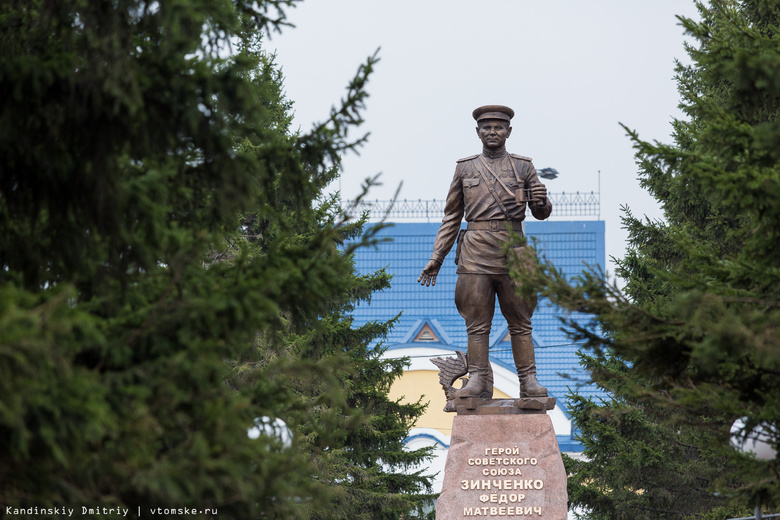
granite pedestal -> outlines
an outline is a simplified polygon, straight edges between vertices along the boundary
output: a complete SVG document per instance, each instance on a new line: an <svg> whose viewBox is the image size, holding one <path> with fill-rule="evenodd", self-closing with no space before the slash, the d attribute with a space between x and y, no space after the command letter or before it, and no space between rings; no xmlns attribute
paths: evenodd
<svg viewBox="0 0 780 520"><path fill-rule="evenodd" d="M451 442L446 461L442 492L437 502L436 520L452 520L477 517L482 518L534 518L548 520L565 520L567 515L566 475L552 422L546 411L554 406L555 400L551 398L540 398L527 403L523 400L465 399L456 400L458 415L454 418Z"/></svg>

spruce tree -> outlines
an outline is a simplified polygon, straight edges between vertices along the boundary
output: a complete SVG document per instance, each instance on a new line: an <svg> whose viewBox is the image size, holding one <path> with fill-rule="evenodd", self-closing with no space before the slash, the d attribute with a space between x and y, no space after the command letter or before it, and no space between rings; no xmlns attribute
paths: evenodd
<svg viewBox="0 0 780 520"><path fill-rule="evenodd" d="M384 348L376 343L387 334L395 321L367 323L358 327L354 326L351 313L358 302L369 300L373 292L389 288L389 275L381 271L370 275L352 277L352 286L340 299L329 302L335 309L315 327L301 334L293 334L290 338L305 349L307 358L338 360L329 375L336 378L344 392L345 402L339 406L313 406L291 423L293 430L308 440L311 455L316 464L318 481L334 491L327 507L312 507L306 512L316 520L379 519L392 520L405 517L427 518L426 513L432 511L431 477L418 468L430 457L430 449L406 450L405 443L408 433L426 407L421 402L405 404L388 398L391 385L402 375L409 359L383 358ZM314 402L320 398L321 390L318 378L299 385L301 396ZM336 442L330 441L331 449L324 450L320 447L337 431L339 436ZM328 427L325 439L320 421L338 424L338 428Z"/></svg>
<svg viewBox="0 0 780 520"><path fill-rule="evenodd" d="M232 383L237 387L257 384L258 380L274 376L269 369L277 365L281 348L285 362L295 364L293 370L282 372L284 380L280 383L294 395L286 408L277 412L290 428L296 443L294 448L306 452L313 462L317 486L322 495L331 497L326 504L310 501L303 504L299 516L320 519L394 519L406 515L422 516L432 505L431 478L417 468L431 454L429 449L406 451L403 444L415 421L424 412L424 404L401 404L388 398L391 384L402 375L407 359L382 359L384 349L378 345L396 321L374 322L355 327L351 315L356 303L369 301L373 292L389 288L390 278L384 270L361 277L353 272L352 252L373 242L373 237L385 224L374 225L364 233L365 219L349 223L341 212L340 195L327 195L325 189L339 175L340 155L334 155L326 166L318 155L313 165L302 155L303 167L313 172L321 171L307 187L312 211L305 211L283 190L275 189L271 195L280 206L288 209L283 219L269 218L262 212L247 213L242 218L241 242L245 242L251 255L265 255L269 243L281 239L304 248L316 247L324 229L336 231L329 238L351 270L340 274L342 289L328 298L323 298L306 312L284 313L285 326L273 335L262 335L257 338L254 359L237 359ZM275 83L279 101L276 105L273 127L285 134L291 146L302 139L291 131L291 103L283 97L283 79L273 57L265 54L257 41L248 50L256 54L264 67L252 80ZM345 100L346 105L361 104L365 96L363 85L377 58L373 55L361 69L348 90ZM240 251L239 243L235 243L220 255L220 261L231 261ZM249 155L257 152L252 142L240 150ZM332 398L325 398L329 388L339 388L339 393ZM334 111L330 119L338 120L345 114ZM365 188L371 187L375 179L367 179Z"/></svg>
<svg viewBox="0 0 780 520"><path fill-rule="evenodd" d="M306 512L312 519L325 520L360 519L370 520L424 517L432 508L431 477L418 468L430 455L430 449L407 451L404 445L409 431L426 406L420 403L405 404L388 398L391 384L402 375L409 359L383 358L384 348L376 345L389 331L395 321L367 323L358 327L354 326L351 313L358 302L369 300L373 292L389 288L389 275L382 271L364 276L353 275L351 288L339 298L328 302L331 312L313 326L288 334L286 341L296 346L308 360L329 360L331 369L327 375L337 379L344 393L345 402L340 405L320 406L321 376L310 379L296 379L296 387L301 397L312 404L301 414L291 416L290 427L307 442L311 456L315 463L318 482L334 491L327 507L309 507Z"/></svg>
<svg viewBox="0 0 780 520"><path fill-rule="evenodd" d="M0 5L0 157L0 439L0 503L11 508L81 506L122 507L146 517L153 508L210 510L218 518L295 518L305 509L330 504L330 487L321 485L307 440L294 438L291 450L275 435L246 436L255 421L312 414L309 396L288 384L293 380L319 377L316 405L328 409L348 408L348 399L331 369L336 358L291 350L284 338L291 328L330 314L326 302L338 302L356 287L349 251L338 246L346 231L341 221L322 222L303 240L288 230L319 217L317 198L343 152L360 143L347 141L347 131L359 123L371 61L361 68L343 102L322 125L292 139L285 125L289 104L281 98L278 72L257 47L258 35L282 28L291 0L150 2L123 0L112 2L11 0ZM331 420L309 425L320 451L345 448ZM231 385L244 358L256 360L262 342L264 359L255 362L254 384Z"/></svg>
<svg viewBox="0 0 780 520"><path fill-rule="evenodd" d="M766 462L732 449L730 429L735 419L746 417L743 437L763 430L777 451L780 439L780 349L778 292L780 212L780 120L780 4L774 1L752 0L741 2L713 0L707 5L697 3L702 20L679 19L695 43L687 47L692 64L676 66L681 106L689 119L674 121L674 144L648 143L629 131L637 152L641 183L662 204L664 221L640 220L627 211L623 222L629 232L629 252L618 264L618 274L626 279L625 294L605 281L599 272L586 272L573 284L547 265L530 279L560 306L592 314L593 322L584 326L568 323L572 336L593 351L584 358L595 382L613 394L605 404L574 397L574 419L586 446L586 461L571 462L573 503L593 512L592 518L722 518L738 511L718 509L727 503L749 509L758 504L770 509L780 507L780 478L778 458Z"/></svg>

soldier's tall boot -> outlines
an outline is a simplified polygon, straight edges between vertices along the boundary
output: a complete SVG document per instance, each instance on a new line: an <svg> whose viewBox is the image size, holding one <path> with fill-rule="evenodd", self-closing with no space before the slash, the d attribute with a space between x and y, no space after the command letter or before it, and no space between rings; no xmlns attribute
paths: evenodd
<svg viewBox="0 0 780 520"><path fill-rule="evenodd" d="M535 397L544 397L548 396L547 389L543 387L537 382L535 358L533 342L531 335L520 335L511 337L512 350L520 385L520 398Z"/></svg>
<svg viewBox="0 0 780 520"><path fill-rule="evenodd" d="M468 359L468 372L469 378L467 384L456 393L459 398L483 398L487 399L492 398L493 390L493 374L489 359L489 335L470 335L468 339L467 353Z"/></svg>

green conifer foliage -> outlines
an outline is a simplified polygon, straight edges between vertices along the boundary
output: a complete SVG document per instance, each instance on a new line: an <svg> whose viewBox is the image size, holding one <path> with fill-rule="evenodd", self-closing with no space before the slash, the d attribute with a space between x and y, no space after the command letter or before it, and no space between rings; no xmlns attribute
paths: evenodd
<svg viewBox="0 0 780 520"><path fill-rule="evenodd" d="M330 487L321 485L309 447L344 450L343 436L358 422L352 417L335 430L333 414L309 428L318 441L295 439L291 450L275 435L246 436L256 418L285 417L293 426L316 407L348 410L350 403L331 367L345 356L320 355L309 347L296 350L284 338L307 323L341 319L351 291L357 291L349 249L338 246L348 230L341 221L321 220L319 195L338 167L340 154L360 143L347 141L347 130L360 123L366 84L375 57L361 67L344 100L323 124L301 135L289 135L289 103L281 95L281 79L272 59L260 52L258 35L282 28L291 0L213 2L204 0L164 1L118 0L114 2L10 0L0 6L0 258L0 504L17 508L79 506L129 507L131 515L154 508L209 509L220 518L293 518L330 501ZM316 397L289 383L319 378ZM254 384L230 384L245 374ZM310 222L306 236L291 232ZM244 359L254 363L254 371L242 371ZM402 424L410 411L394 409Z"/></svg>
<svg viewBox="0 0 780 520"><path fill-rule="evenodd" d="M540 269L534 284L563 307L592 314L594 321L584 326L569 325L572 336L593 350L584 360L597 384L609 391L613 399L603 404L573 396L575 422L585 442L587 461L569 462L574 475L569 493L573 503L591 511L589 518L723 518L741 511L718 509L726 504L745 507L743 514L759 503L770 510L780 508L780 459L765 461L738 452L730 446L730 426L739 417L747 417L742 436L764 429L776 451L780 445L780 306L778 302L780 223L780 2L714 0L698 5L702 20L680 19L693 42L687 48L692 64L677 66L677 80L686 119L674 122L674 144L648 143L629 131L637 152L641 183L662 204L664 221L642 221L627 211L623 222L629 232L629 253L618 262L618 274L626 280L625 294L604 281L602 273L587 272L573 283L547 265Z"/></svg>
<svg viewBox="0 0 780 520"><path fill-rule="evenodd" d="M307 187L313 211L306 211L283 190L274 187L273 198L289 210L282 219L269 219L261 212L245 214L242 219L243 236L250 254L264 255L269 243L279 239L309 249L323 238L323 230L334 230L326 239L340 246L338 252L350 270L336 275L342 287L333 296L321 299L307 311L282 312L286 324L273 335L257 337L255 357L237 361L232 382L238 388L282 375L279 385L291 392L291 399L275 415L284 418L294 434L294 449L307 454L314 465L318 495L329 499L325 502L312 500L302 504L297 517L320 519L394 519L410 515L422 518L432 508L431 477L417 468L430 456L430 449L406 451L404 442L415 421L424 411L423 404L403 404L388 399L391 384L401 376L408 359L383 359L384 348L376 346L392 327L395 320L354 326L351 314L357 303L369 301L373 292L389 288L391 278L383 271L361 276L353 273L352 254L355 248L373 244L373 235L385 225L374 225L364 234L365 220L349 223L342 220L338 195L324 195L323 188L337 177L339 156L334 156L330 167L323 163L303 164L311 170L323 169L318 180ZM349 87L344 103L348 106L362 101L364 80L376 60L374 55L361 69ZM290 104L280 102L276 126L287 133L291 141L306 151L312 138L290 134ZM261 53L265 74L281 87L281 78L271 58ZM240 249L234 242L222 255L223 259L233 259ZM331 121L338 121L349 113L343 110L331 112ZM254 146L244 146L241 153L255 154ZM327 126L319 126L315 132L327 134ZM359 114L353 113L352 124L359 124ZM366 179L366 190L376 180Z"/></svg>

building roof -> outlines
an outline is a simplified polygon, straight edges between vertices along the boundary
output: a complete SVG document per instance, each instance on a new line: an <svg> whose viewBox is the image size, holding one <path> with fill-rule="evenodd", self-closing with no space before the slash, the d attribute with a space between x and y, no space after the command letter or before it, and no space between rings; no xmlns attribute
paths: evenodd
<svg viewBox="0 0 780 520"><path fill-rule="evenodd" d="M384 268L393 276L390 289L373 294L370 302L359 305L354 312L355 325L377 320L385 321L399 314L400 318L383 345L389 349L405 348L422 341L426 346L465 352L467 340L464 322L454 304L454 291L457 278L453 250L446 258L438 275L435 287L423 287L416 281L430 257L439 223L401 223L380 231L379 237L391 239L373 248L362 248L355 254L356 269L363 274ZM540 299L532 320L539 382L557 399L559 405L568 416L565 397L571 387L584 396L601 395L594 386L587 384L588 376L579 365L576 353L578 349L561 329L562 310L552 306L548 300ZM578 275L589 265L601 269L605 266L604 221L533 221L526 223L525 234L535 240L537 249L543 257L570 277ZM507 325L496 304L496 313L492 325L490 340L490 360L514 371L510 342L506 341ZM572 315L574 319L585 320L585 316Z"/></svg>

